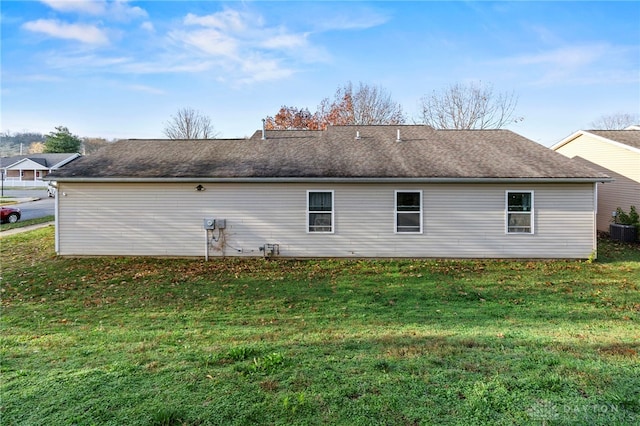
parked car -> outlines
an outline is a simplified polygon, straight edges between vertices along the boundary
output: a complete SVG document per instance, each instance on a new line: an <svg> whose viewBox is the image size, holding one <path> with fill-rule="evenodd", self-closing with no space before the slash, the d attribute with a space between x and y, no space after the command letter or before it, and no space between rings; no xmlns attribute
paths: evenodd
<svg viewBox="0 0 640 426"><path fill-rule="evenodd" d="M0 209L1 210L0 215L0 223L14 223L19 220L21 216L21 212L19 208L10 207L6 206L2 206Z"/></svg>

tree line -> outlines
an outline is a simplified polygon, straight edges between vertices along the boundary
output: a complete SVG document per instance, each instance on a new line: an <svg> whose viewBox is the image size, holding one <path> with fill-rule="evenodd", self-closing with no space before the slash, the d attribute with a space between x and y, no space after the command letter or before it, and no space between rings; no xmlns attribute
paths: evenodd
<svg viewBox="0 0 640 426"><path fill-rule="evenodd" d="M308 109L288 106L282 106L278 113L265 119L266 128L278 130L296 129L321 130L333 125L389 125L404 124L408 121L401 105L393 100L390 93L381 87L361 83L356 87L350 82L336 90L333 99L326 98L321 101L316 111L312 113ZM413 124L423 124L438 129L475 129L500 128L523 119L515 116L517 100L513 93L494 93L492 86L480 83L472 83L467 85L455 84L441 91L436 91L421 98L419 116L413 119Z"/></svg>
<svg viewBox="0 0 640 426"><path fill-rule="evenodd" d="M85 154L94 152L109 143L106 139L100 138L80 137L71 133L67 127L63 126L57 126L55 130L45 135L35 132L18 132L14 133L7 131L0 133L0 156L10 156L22 154L26 155L44 153L80 153Z"/></svg>
<svg viewBox="0 0 640 426"><path fill-rule="evenodd" d="M333 98L327 97L320 101L314 112L307 107L284 105L273 115L265 117L265 129L270 130L322 130L333 125L391 125L406 124L409 120L414 124L423 124L436 129L498 129L522 121L523 117L516 114L518 99L514 92L495 92L492 85L479 82L453 84L441 90L433 92L420 98L418 116L410 119L406 115L401 107L383 87L360 83L356 86L350 82L336 89ZM203 139L217 137L216 132L209 117L191 108L182 108L165 123L164 135L170 139ZM639 117L633 114L616 113L602 116L590 124L594 128L604 130L623 129L638 122Z"/></svg>
<svg viewBox="0 0 640 426"><path fill-rule="evenodd" d="M360 83L356 87L350 81L336 90L332 98L326 97L320 101L314 112L305 107L283 105L275 115L265 117L265 129L270 130L323 130L332 125L387 125L406 124L407 117L402 108L383 87ZM480 83L456 84L441 91L436 91L421 98L420 103L421 108L419 117L413 119L415 124L423 124L440 129L474 129L501 128L523 119L514 115L518 98L512 93L494 93L492 85ZM182 108L166 122L163 132L169 139L204 139L216 134L210 118L191 108Z"/></svg>
<svg viewBox="0 0 640 426"><path fill-rule="evenodd" d="M441 90L433 92L420 98L418 116L408 119L402 108L383 87L360 83L356 86L349 82L337 88L333 96L322 99L314 112L305 107L283 105L274 115L266 116L264 120L266 130L323 130L332 125L393 125L406 124L410 119L413 124L423 124L436 129L499 129L525 119L516 114L518 99L514 92L495 92L492 85L479 82L453 84ZM14 133L6 132L0 133L0 156L16 155L26 144L27 154L40 153L71 152L90 153L109 143L105 138L81 138L71 133L67 127L59 126L47 135L32 132ZM180 109L165 122L162 132L168 139L212 139L218 136L211 118L201 112L189 107ZM640 118L637 114L619 112L601 116L590 124L594 129L607 130L623 129L631 125L639 124Z"/></svg>

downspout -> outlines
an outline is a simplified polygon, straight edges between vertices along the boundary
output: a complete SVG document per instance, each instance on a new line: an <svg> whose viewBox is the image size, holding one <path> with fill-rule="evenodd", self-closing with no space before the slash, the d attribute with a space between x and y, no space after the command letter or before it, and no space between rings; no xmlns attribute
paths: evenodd
<svg viewBox="0 0 640 426"><path fill-rule="evenodd" d="M61 196L62 192L59 191L59 185L60 184L56 185L56 189L54 201L54 240L55 252L60 256L60 250L59 245L60 247L59 236L60 231L59 220L59 197Z"/></svg>
<svg viewBox="0 0 640 426"><path fill-rule="evenodd" d="M593 196L594 200L593 199L594 204L593 209L593 260L597 259L597 225L598 203L598 182L594 182Z"/></svg>
<svg viewBox="0 0 640 426"><path fill-rule="evenodd" d="M207 229L204 229L205 233L205 261L208 262L209 258L209 238L208 236L209 234Z"/></svg>

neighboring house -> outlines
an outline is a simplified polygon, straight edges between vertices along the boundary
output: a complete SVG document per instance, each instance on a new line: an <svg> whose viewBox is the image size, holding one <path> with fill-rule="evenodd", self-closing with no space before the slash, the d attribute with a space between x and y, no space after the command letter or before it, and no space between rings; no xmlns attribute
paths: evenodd
<svg viewBox="0 0 640 426"><path fill-rule="evenodd" d="M53 171L81 156L77 153L52 153L50 154L34 154L0 158L0 169L5 186L38 187L45 187L47 184L42 179Z"/></svg>
<svg viewBox="0 0 640 426"><path fill-rule="evenodd" d="M81 158L49 176L59 184L56 200L56 250L59 255L229 256L336 257L539 258L588 258L596 253L595 218L596 182L609 182L607 176L507 130L434 130L425 126L334 126L325 131L258 131L248 140L124 140L113 144L94 155Z"/></svg>
<svg viewBox="0 0 640 426"><path fill-rule="evenodd" d="M612 214L619 206L627 213L632 205L640 209L640 126L633 126L625 130L581 130L574 133L550 148L566 156L577 160L612 177L615 181L598 185L597 230L608 232L612 218Z"/></svg>

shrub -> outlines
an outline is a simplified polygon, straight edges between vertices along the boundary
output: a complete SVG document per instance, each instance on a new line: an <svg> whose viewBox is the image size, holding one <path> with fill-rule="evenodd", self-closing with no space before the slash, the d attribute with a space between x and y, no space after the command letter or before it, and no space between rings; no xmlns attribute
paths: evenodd
<svg viewBox="0 0 640 426"><path fill-rule="evenodd" d="M640 228L640 216L637 211L635 206L631 205L630 208L629 213L627 213L619 207L616 209L616 213L614 218L614 222L618 224L627 225L632 225Z"/></svg>

